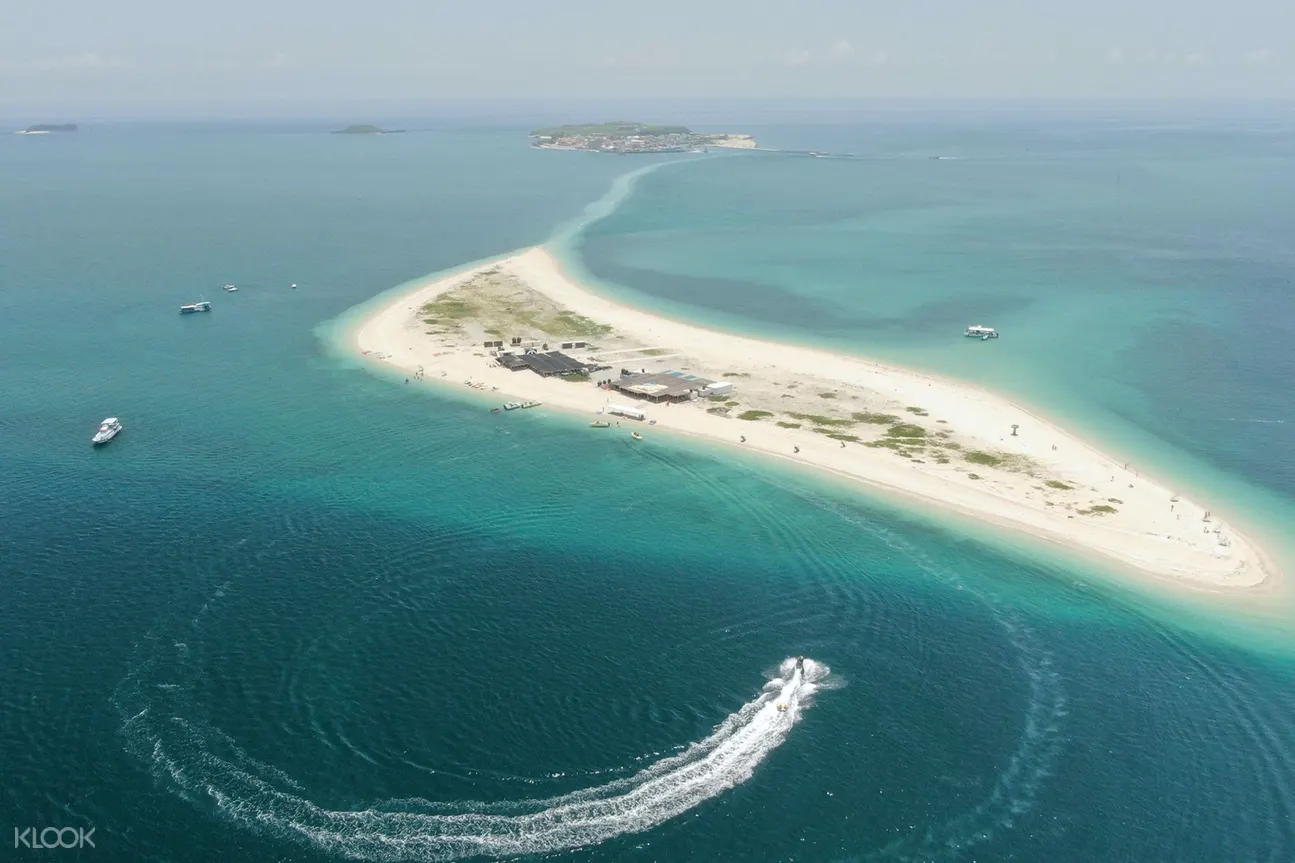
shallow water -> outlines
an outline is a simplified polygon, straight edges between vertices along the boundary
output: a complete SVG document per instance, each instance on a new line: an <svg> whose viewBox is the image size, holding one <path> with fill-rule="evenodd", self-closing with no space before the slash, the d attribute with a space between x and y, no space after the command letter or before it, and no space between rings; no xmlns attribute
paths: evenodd
<svg viewBox="0 0 1295 863"><path fill-rule="evenodd" d="M980 541L977 532L920 519L812 476L706 447L655 440L635 447L543 410L499 416L438 392L369 375L314 330L375 293L413 276L538 242L574 219L635 162L528 150L515 130L456 130L372 139L332 138L305 127L91 127L74 138L0 139L0 159L21 165L21 183L0 189L4 223L24 226L0 236L1 549L4 808L13 824L95 826L97 860L448 859L471 850L589 860L1287 860L1295 851L1294 673L1286 649L1255 652L1153 598L1123 593L1072 562ZM665 194L677 218L712 239L719 273L736 258L705 219L750 192L740 157L666 167L641 177L586 248L593 271L623 253L670 264L686 231L645 239L624 227ZM831 670L790 714L769 710L765 687L796 654ZM1174 439L1190 464L1210 463L1226 481L1284 501L1285 485ZM918 328L867 347L938 366L937 335ZM86 440L107 413L122 415L127 430L98 452ZM770 209L814 208L770 178ZM1147 412L1125 417L1130 436L1167 437ZM216 311L182 319L173 308L205 291ZM1119 386L1151 403L1144 378L1127 373ZM1098 383L1075 393L1118 415ZM1235 400L1272 392L1262 381L1232 389ZM1027 309L993 321L1029 332ZM1030 375L1049 381L1039 337ZM986 374L1010 357L979 352ZM806 128L781 131L787 141L818 139ZM773 329L749 307L751 329ZM1183 437L1210 441L1204 423Z"/></svg>

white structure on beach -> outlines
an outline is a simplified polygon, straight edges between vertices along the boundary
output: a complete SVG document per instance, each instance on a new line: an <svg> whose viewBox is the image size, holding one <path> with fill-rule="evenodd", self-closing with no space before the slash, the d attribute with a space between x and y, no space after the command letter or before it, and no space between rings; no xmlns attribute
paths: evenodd
<svg viewBox="0 0 1295 863"><path fill-rule="evenodd" d="M609 413L632 419L641 420L645 419L645 412L636 408L614 404L609 404L606 409Z"/></svg>

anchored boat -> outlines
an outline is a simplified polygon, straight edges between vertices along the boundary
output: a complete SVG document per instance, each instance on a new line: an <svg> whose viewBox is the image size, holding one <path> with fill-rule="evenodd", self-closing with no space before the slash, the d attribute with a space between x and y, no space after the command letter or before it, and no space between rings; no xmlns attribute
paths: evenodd
<svg viewBox="0 0 1295 863"><path fill-rule="evenodd" d="M201 312L209 312L211 309L211 303L202 299L201 301L194 303L182 305L180 309L180 314L189 314Z"/></svg>
<svg viewBox="0 0 1295 863"><path fill-rule="evenodd" d="M112 440L122 429L122 425L119 419L114 417L104 418L99 428L92 438L92 443L97 446Z"/></svg>
<svg viewBox="0 0 1295 863"><path fill-rule="evenodd" d="M973 325L968 327L964 333L964 336L972 338L978 338L982 340L995 339L999 337L998 333L994 328L981 325Z"/></svg>

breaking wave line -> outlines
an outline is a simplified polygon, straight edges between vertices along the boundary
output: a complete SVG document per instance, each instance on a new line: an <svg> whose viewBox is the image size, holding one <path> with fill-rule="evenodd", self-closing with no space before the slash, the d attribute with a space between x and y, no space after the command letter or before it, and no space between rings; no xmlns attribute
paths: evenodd
<svg viewBox="0 0 1295 863"><path fill-rule="evenodd" d="M150 764L156 778L173 785L185 799L213 804L217 812L244 826L303 841L325 851L360 860L450 861L470 857L504 857L555 852L599 843L624 834L649 830L748 780L761 762L784 741L818 691L831 685L828 666L805 658L802 668L791 658L784 660L758 696L724 719L707 738L628 777L555 797L497 803L439 803L419 798L387 801L359 811L330 810L307 800L300 786L276 768L252 760L222 731L159 709L159 685L149 682L152 663L146 663L124 680L115 699L130 750Z"/></svg>

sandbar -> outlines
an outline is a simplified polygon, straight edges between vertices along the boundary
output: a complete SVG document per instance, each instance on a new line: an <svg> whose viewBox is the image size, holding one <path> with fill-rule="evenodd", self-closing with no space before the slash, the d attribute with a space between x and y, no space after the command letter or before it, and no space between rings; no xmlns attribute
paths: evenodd
<svg viewBox="0 0 1295 863"><path fill-rule="evenodd" d="M683 433L796 462L1082 551L1183 586L1208 590L1256 588L1278 575L1274 564L1260 548L1203 502L1149 477L1008 398L971 384L829 351L727 333L660 316L602 296L569 278L546 247L534 247L445 276L415 283L356 322L350 331L351 347L367 359L395 367L413 378L487 393L500 401L531 400L613 424L588 434L640 434L644 446L659 432ZM541 340L556 350L560 341L585 340L588 347L564 351L575 358L613 367L578 381L503 368L483 342L514 337ZM670 405L632 402L624 395L598 386L596 381L618 377L622 369L678 372L733 384L733 393ZM608 407L630 403L647 414L643 422L608 415Z"/></svg>

